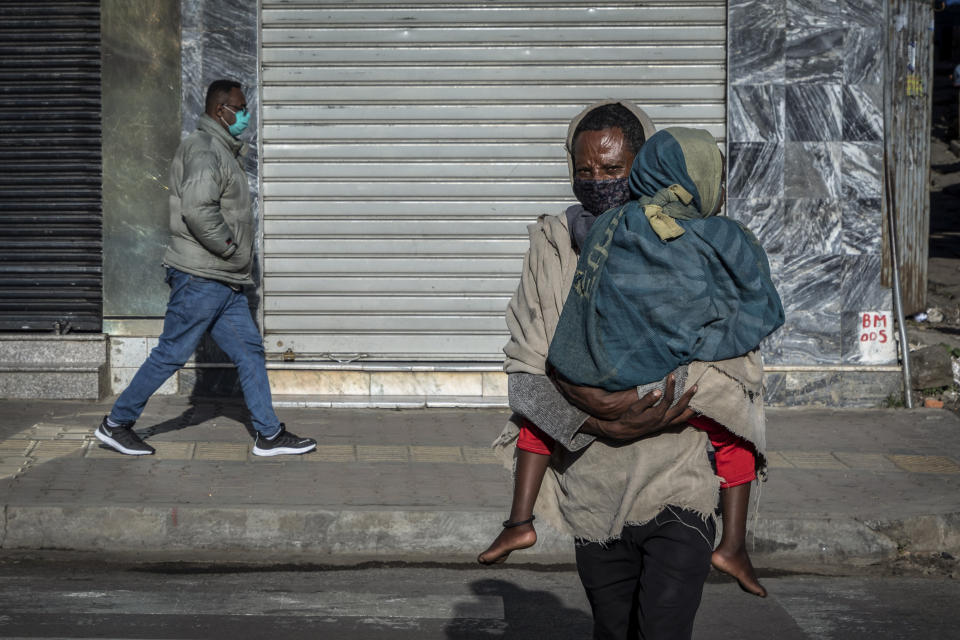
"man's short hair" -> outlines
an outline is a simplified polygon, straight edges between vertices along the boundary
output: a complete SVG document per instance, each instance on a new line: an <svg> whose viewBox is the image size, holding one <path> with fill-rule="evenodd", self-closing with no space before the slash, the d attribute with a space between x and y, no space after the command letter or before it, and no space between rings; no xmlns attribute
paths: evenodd
<svg viewBox="0 0 960 640"><path fill-rule="evenodd" d="M598 131L616 127L622 130L633 154L637 153L646 140L642 124L636 115L621 104L611 103L598 106L592 110L578 123L571 140L571 148L568 152L573 153L577 137L584 131Z"/></svg>
<svg viewBox="0 0 960 640"><path fill-rule="evenodd" d="M205 102L205 112L210 112L220 105L227 103L230 92L234 89L238 89L242 88L240 83L232 80L222 79L211 83L207 91Z"/></svg>

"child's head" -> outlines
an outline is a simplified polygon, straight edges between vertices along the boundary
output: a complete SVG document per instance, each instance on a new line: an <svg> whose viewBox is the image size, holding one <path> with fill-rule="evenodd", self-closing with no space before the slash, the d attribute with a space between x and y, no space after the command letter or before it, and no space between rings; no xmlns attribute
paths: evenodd
<svg viewBox="0 0 960 640"><path fill-rule="evenodd" d="M662 130L650 137L638 152L631 171L629 181L632 197L652 196L661 190L676 184L681 186L693 196L693 203L703 218L718 213L724 197L724 159L713 136L707 130L674 127Z"/></svg>

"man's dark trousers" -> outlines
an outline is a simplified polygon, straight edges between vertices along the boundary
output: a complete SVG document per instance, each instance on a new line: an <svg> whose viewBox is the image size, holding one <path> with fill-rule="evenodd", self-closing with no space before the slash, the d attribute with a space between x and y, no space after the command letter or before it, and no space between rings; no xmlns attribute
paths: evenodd
<svg viewBox="0 0 960 640"><path fill-rule="evenodd" d="M712 518L705 522L695 513L676 507L667 507L654 519L644 525L624 527L620 540L602 545L595 542L577 544L576 555L578 571L593 611L595 639L689 640L692 636L693 622L701 600L703 586L710 569L710 562L716 528Z"/></svg>

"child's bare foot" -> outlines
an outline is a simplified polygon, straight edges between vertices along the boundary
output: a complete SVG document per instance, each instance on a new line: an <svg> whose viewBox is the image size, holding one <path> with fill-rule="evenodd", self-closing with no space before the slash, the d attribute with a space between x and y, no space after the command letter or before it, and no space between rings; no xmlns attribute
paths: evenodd
<svg viewBox="0 0 960 640"><path fill-rule="evenodd" d="M485 566L504 562L512 551L528 548L534 545L538 539L532 523L511 527L505 527L489 547L477 557L477 561Z"/></svg>
<svg viewBox="0 0 960 640"><path fill-rule="evenodd" d="M714 568L735 578L744 591L760 597L767 597L767 591L759 582L748 554L744 548L733 551L727 551L721 546L714 551L711 558L711 563Z"/></svg>

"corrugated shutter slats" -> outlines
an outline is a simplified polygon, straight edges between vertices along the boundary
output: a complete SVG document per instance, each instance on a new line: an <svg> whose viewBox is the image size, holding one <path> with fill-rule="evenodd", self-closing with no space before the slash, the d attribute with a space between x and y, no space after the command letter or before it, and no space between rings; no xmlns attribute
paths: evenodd
<svg viewBox="0 0 960 640"><path fill-rule="evenodd" d="M35 0L28 2L6 2L0 5L0 204L2 227L0 238L0 330L66 330L97 331L101 330L102 248L101 237L100 10L98 1L56 2Z"/></svg>
<svg viewBox="0 0 960 640"><path fill-rule="evenodd" d="M358 353L370 359L404 361L497 361L507 336L503 312L517 282L527 244L526 226L543 213L559 213L572 202L563 146L568 121L589 102L605 98L630 99L644 107L659 126L697 125L723 138L725 119L725 2L716 0L586 3L558 2L322 2L262 0L262 189L264 224L264 327L268 352L292 349L301 357Z"/></svg>

